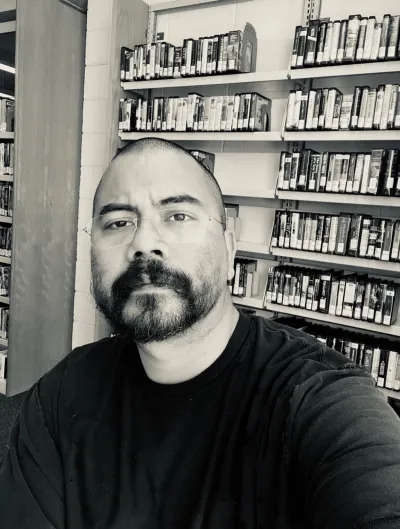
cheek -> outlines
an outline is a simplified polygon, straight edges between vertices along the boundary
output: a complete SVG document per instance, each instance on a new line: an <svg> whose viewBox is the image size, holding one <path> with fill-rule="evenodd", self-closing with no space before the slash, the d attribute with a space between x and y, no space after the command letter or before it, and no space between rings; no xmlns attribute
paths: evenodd
<svg viewBox="0 0 400 529"><path fill-rule="evenodd" d="M101 283L102 286L109 290L114 282L126 268L126 264L121 253L114 248L113 250L92 252L92 273L96 281Z"/></svg>

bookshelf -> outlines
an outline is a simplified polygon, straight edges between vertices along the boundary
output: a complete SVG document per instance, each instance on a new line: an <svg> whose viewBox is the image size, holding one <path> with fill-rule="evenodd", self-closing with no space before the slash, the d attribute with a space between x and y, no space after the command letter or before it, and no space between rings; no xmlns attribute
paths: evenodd
<svg viewBox="0 0 400 529"><path fill-rule="evenodd" d="M297 191L288 191L276 190L277 198L283 200L290 200L310 202L318 202L336 204L348 204L364 206L399 207L399 197L394 197L350 194L324 193L303 192Z"/></svg>
<svg viewBox="0 0 400 529"><path fill-rule="evenodd" d="M73 297L75 277L76 243L82 114L86 16L65 3L40 0L33 2L18 2L9 0L7 11L14 11L16 20L8 23L15 36L15 57L12 65L15 69L15 133L0 132L0 141L15 141L14 175L0 175L0 182L13 182L13 217L0 217L0 223L12 224L12 258L0 257L0 263L11 265L11 283L9 297L0 296L0 303L10 306L10 314L8 340L0 339L0 344L8 349L8 368L7 383L1 382L0 391L12 396L28 389L45 373L71 351ZM0 32L8 28L0 23Z"/></svg>
<svg viewBox="0 0 400 529"><path fill-rule="evenodd" d="M14 132L0 132L0 140L14 140Z"/></svg>
<svg viewBox="0 0 400 529"><path fill-rule="evenodd" d="M381 334L389 336L400 337L400 328L399 323L389 326L380 325L364 321L341 317L295 307L286 306L274 303L268 303L264 306L268 311L295 316L335 325L358 329L358 330L371 332L377 334Z"/></svg>
<svg viewBox="0 0 400 529"><path fill-rule="evenodd" d="M284 131L283 138L285 141L296 142L337 142L341 141L356 142L385 142L389 141L398 142L400 141L400 130L353 130L344 130L342 131L320 131L316 132L308 131L304 131L294 132Z"/></svg>
<svg viewBox="0 0 400 529"><path fill-rule="evenodd" d="M400 400L400 392L398 391L391 390L386 388L380 388L380 387L378 388L385 397L390 398L397 400Z"/></svg>
<svg viewBox="0 0 400 529"><path fill-rule="evenodd" d="M281 142L282 138L280 132L276 131L272 131L268 132L125 132L119 133L120 139L124 141L131 141L139 139L143 137L165 138L173 141L192 141L201 142L205 141L254 142Z"/></svg>
<svg viewBox="0 0 400 529"><path fill-rule="evenodd" d="M255 210L276 209L282 208L282 201L297 201L300 205L295 208L306 211L304 202L313 202L333 212L340 212L342 207L356 205L357 211L368 213L370 206L380 207L379 216L399 216L400 198L394 197L280 191L275 189L277 173L273 158L278 159L281 150L291 150L296 143L311 142L324 143L318 150L366 151L366 143L372 147L384 146L386 142L400 142L400 130L289 132L283 130L284 111L289 90L295 85L304 87L313 80L318 80L320 86L348 86L356 84L370 84L375 87L380 83L379 75L393 76L400 71L400 61L390 61L292 70L287 67L293 43L294 25L302 23L303 1L279 2L268 8L258 1L245 3L240 10L229 1L211 2L191 0L172 0L151 5L157 16L157 31L163 32L165 40L177 44L189 36L197 37L230 30L234 19L235 29L239 29L248 21L253 22L259 37L257 72L249 74L165 79L121 83L118 77L119 54L115 53L115 86L113 103L116 116L119 97L129 97L129 91L158 90L156 97L170 94L169 90L183 96L193 89L204 87L204 95L227 94L237 90L259 91L272 99L272 114L274 121L271 132L261 133L190 132L118 133L116 126L111 134L111 155L115 154L115 148L145 136L165 138L182 143L185 147L208 150L216 154L216 177L222 174L219 160L225 153L268 157L269 166L274 166L275 180L271 186L269 169L246 158L251 169L245 173L242 168L230 167L230 181L225 172L222 190L227 201L239 204L245 233L237 243L238 252L253 255L260 261L307 261L311 264L335 264L340 267L372 272L382 276L384 272L399 274L399 264L312 253L269 248L269 230L265 229L265 218ZM300 316L342 328L365 330L380 336L400 337L400 321L389 327L271 304L264 308L261 297L249 298L234 297L234 303L238 306L249 307L267 314L279 313ZM323 0L320 16L342 19L350 15L351 6L344 0ZM383 0L380 7L372 0L366 0L362 7L363 14L380 16L387 12L397 12L397 0ZM281 37L269 36L272 26L264 27L257 21L270 19L266 10L273 10L274 20L290 16L293 22L284 30L280 29ZM145 42L137 32L128 36L118 35L114 26L112 48L118 51L118 44L129 46ZM227 16L222 28L216 23L224 17L215 17L213 9L218 10L219 16L226 9ZM104 337L106 327L100 322L96 338ZM125 3L117 13L127 8ZM186 8L178 13L172 10ZM274 54L267 53L272 47ZM295 206L288 204L288 210ZM261 292L265 284L260 284Z"/></svg>
<svg viewBox="0 0 400 529"><path fill-rule="evenodd" d="M133 81L121 83L122 88L127 91L132 90L142 90L166 88L164 89L187 87L193 88L196 87L243 84L256 83L262 83L278 81L287 81L289 75L287 70L278 70L269 72L256 72L226 75L220 75L170 79L164 79L145 81Z"/></svg>
<svg viewBox="0 0 400 529"><path fill-rule="evenodd" d="M248 307L261 310L264 309L263 303L263 299L261 298L245 297L232 296L235 304L241 306Z"/></svg>
<svg viewBox="0 0 400 529"><path fill-rule="evenodd" d="M289 79L296 80L314 79L332 77L350 77L355 76L378 75L388 73L398 73L400 70L400 61L394 60L396 61L383 61L367 63L352 64L329 66L293 69L288 72Z"/></svg>
<svg viewBox="0 0 400 529"><path fill-rule="evenodd" d="M308 261L317 262L332 265L337 265L346 269L346 266L369 270L373 273L389 272L397 274L400 274L400 263L394 262L371 259L366 259L339 255L305 251L280 248L271 248L271 253L273 256Z"/></svg>

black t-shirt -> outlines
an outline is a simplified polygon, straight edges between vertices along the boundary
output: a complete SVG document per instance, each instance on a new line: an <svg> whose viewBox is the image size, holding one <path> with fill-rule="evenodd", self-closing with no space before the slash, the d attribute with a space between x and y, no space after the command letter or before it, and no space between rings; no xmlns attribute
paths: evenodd
<svg viewBox="0 0 400 529"><path fill-rule="evenodd" d="M182 383L163 385L151 381L144 371L135 345L120 337L104 340L75 350L39 382L29 393L12 432L10 450L0 470L0 529L7 529L313 529L371 529L400 527L400 421L377 389L371 377L338 353L323 346L309 335L258 317L241 314L233 334L224 352L210 367L193 379Z"/></svg>

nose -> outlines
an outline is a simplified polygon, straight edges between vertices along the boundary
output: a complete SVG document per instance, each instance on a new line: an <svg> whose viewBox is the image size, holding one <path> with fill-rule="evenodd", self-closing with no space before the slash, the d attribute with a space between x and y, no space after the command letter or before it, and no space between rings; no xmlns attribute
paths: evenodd
<svg viewBox="0 0 400 529"><path fill-rule="evenodd" d="M164 258L167 257L167 246L165 242L161 240L155 219L151 217L141 217L132 241L128 247L128 257L130 261L137 259L139 257L154 255Z"/></svg>

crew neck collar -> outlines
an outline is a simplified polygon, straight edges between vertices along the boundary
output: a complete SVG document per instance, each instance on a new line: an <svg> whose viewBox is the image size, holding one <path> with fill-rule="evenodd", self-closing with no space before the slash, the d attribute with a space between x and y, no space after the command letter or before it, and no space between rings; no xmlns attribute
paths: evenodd
<svg viewBox="0 0 400 529"><path fill-rule="evenodd" d="M218 358L207 368L192 379L182 382L174 384L162 384L151 380L146 373L140 358L139 352L137 350L139 376L140 382L144 384L151 393L155 393L173 397L178 397L190 394L212 383L229 365L240 351L250 332L252 320L251 316L243 313L239 311L239 317L234 330L224 350ZM207 347L207 341L205 340L204 346Z"/></svg>

